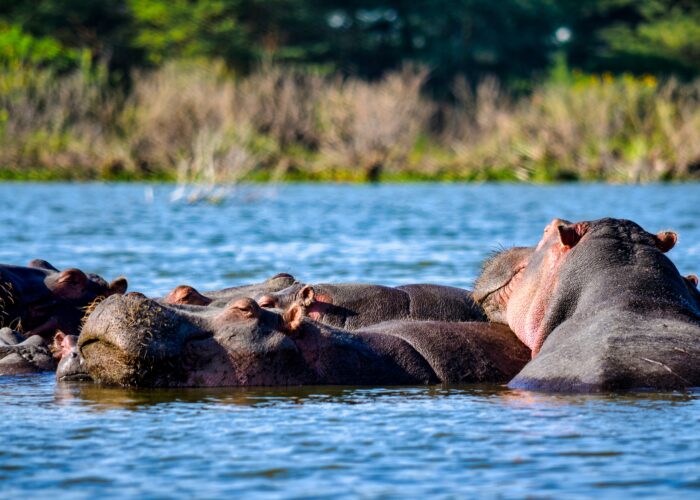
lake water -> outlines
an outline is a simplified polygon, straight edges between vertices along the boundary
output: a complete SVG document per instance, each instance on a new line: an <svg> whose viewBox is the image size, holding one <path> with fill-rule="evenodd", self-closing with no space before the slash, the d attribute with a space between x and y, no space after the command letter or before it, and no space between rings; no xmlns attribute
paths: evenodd
<svg viewBox="0 0 700 500"><path fill-rule="evenodd" d="M541 497L700 496L700 392L683 393L577 396L535 394L496 387L437 387L369 388L335 387L129 391L78 383L55 384L52 374L0 378L0 496L9 497L241 497ZM669 255L682 273L700 272L700 185L626 186L574 185L550 186L489 185L341 186L298 186L242 188L222 204L170 202L172 186L0 184L0 262L22 264L41 257L60 267L75 266L112 278L127 275L131 289L159 295L184 282L205 290L260 280L282 271L308 282L360 281L387 284L427 282L470 287L485 256L503 246L535 243L552 217L580 220L611 216L633 219L649 230L675 229L680 241Z"/></svg>

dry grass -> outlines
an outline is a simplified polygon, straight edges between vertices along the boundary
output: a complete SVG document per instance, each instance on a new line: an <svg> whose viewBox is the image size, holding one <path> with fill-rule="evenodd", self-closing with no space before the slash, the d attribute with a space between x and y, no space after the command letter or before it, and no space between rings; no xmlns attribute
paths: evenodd
<svg viewBox="0 0 700 500"><path fill-rule="evenodd" d="M491 81L482 82L474 96L462 84L456 93L460 102L447 137L455 152L458 164L464 168L508 167L520 180L580 179L631 182L649 181L697 176L700 158L700 83L681 85L674 81L661 84L651 77L644 78L578 75L572 82L544 85L527 97L514 101Z"/></svg>
<svg viewBox="0 0 700 500"><path fill-rule="evenodd" d="M407 173L450 178L513 179L542 181L562 179L606 180L632 182L700 177L700 83L659 82L651 77L570 75L569 81L544 83L528 95L515 99L494 80L485 80L474 88L461 79L454 84L455 103L439 106L421 94L428 72L419 68L405 68L373 83L268 66L241 80L218 63L170 63L153 72L135 74L129 96L113 89L100 69L60 76L33 67L0 71L0 166L21 171L36 168L76 173L75 177L108 177L127 172L135 177L160 173L185 185L195 183L209 187L246 178L277 178L289 173L321 179L375 179L385 172L395 178ZM439 108L443 120L432 120Z"/></svg>
<svg viewBox="0 0 700 500"><path fill-rule="evenodd" d="M322 166L354 168L364 172L367 179L375 181L383 169L400 169L405 166L408 156L414 148L418 134L427 128L427 122L433 111L433 104L421 97L421 91L428 73L425 69L406 68L402 72L390 74L380 81L372 83L351 79L338 82L328 87L321 103L321 113L323 130L320 150L323 161Z"/></svg>

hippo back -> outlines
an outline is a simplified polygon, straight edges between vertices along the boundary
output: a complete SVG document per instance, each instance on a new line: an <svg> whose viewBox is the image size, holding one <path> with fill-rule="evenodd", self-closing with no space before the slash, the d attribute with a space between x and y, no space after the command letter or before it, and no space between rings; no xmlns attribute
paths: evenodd
<svg viewBox="0 0 700 500"><path fill-rule="evenodd" d="M396 287L408 294L410 301L409 315L411 319L422 320L449 321L487 321L483 310L473 299L470 291L454 287L426 284L410 284Z"/></svg>

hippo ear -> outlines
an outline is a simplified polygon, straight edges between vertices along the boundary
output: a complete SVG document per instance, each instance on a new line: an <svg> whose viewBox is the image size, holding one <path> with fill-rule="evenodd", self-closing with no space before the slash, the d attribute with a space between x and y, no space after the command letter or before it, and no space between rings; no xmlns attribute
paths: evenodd
<svg viewBox="0 0 700 500"><path fill-rule="evenodd" d="M88 279L84 272L78 269L73 268L62 271L59 275L57 281L60 285L67 286L75 285L78 286L86 286Z"/></svg>
<svg viewBox="0 0 700 500"><path fill-rule="evenodd" d="M304 307L298 303L293 303L284 312L282 317L284 322L284 326L286 330L291 333L296 332L302 324L304 315Z"/></svg>
<svg viewBox="0 0 700 500"><path fill-rule="evenodd" d="M670 231L663 231L656 234L654 238L655 240L655 245L661 252L666 253L674 247L677 242L678 238L677 233Z"/></svg>
<svg viewBox="0 0 700 500"><path fill-rule="evenodd" d="M690 274L685 277L685 280L690 283L696 287L698 287L699 279L698 281L698 276L694 274Z"/></svg>
<svg viewBox="0 0 700 500"><path fill-rule="evenodd" d="M124 277L118 277L109 284L109 288L108 295L113 295L117 294L122 295L127 292L128 284L128 280Z"/></svg>
<svg viewBox="0 0 700 500"><path fill-rule="evenodd" d="M294 278L291 274L287 273L279 273L269 278L267 281L270 281L283 278L285 279L289 279L294 280Z"/></svg>
<svg viewBox="0 0 700 500"><path fill-rule="evenodd" d="M51 350L54 354L55 357L60 357L61 352L63 343L66 337L65 333L60 330L57 330L54 336L52 345L51 346Z"/></svg>
<svg viewBox="0 0 700 500"><path fill-rule="evenodd" d="M58 272L58 269L52 265L48 262L42 259L33 259L28 263L28 267L32 268L36 268L50 270Z"/></svg>
<svg viewBox="0 0 700 500"><path fill-rule="evenodd" d="M561 224L557 226L560 243L564 246L570 248L574 247L577 244L588 229L588 224L576 223L574 224Z"/></svg>
<svg viewBox="0 0 700 500"><path fill-rule="evenodd" d="M80 299L84 294L88 285L88 277L80 269L68 269L59 273L53 284L49 286L55 296L62 299L69 300Z"/></svg>
<svg viewBox="0 0 700 500"><path fill-rule="evenodd" d="M306 307L310 306L314 302L315 298L315 292L314 288L310 285L306 285L298 292L298 296L302 305Z"/></svg>

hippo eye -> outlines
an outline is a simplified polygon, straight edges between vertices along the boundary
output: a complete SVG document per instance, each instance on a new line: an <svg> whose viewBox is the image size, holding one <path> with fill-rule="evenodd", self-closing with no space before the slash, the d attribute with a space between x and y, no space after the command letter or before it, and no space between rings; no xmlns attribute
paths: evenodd
<svg viewBox="0 0 700 500"><path fill-rule="evenodd" d="M263 296L258 300L258 304L260 307L267 308L274 308L276 304L274 298L269 296Z"/></svg>
<svg viewBox="0 0 700 500"><path fill-rule="evenodd" d="M503 296L509 295L515 278L524 270L526 266L524 265L515 269L509 279L505 283L489 292L477 301L480 304L484 304L488 301L496 297L496 300L502 300Z"/></svg>

